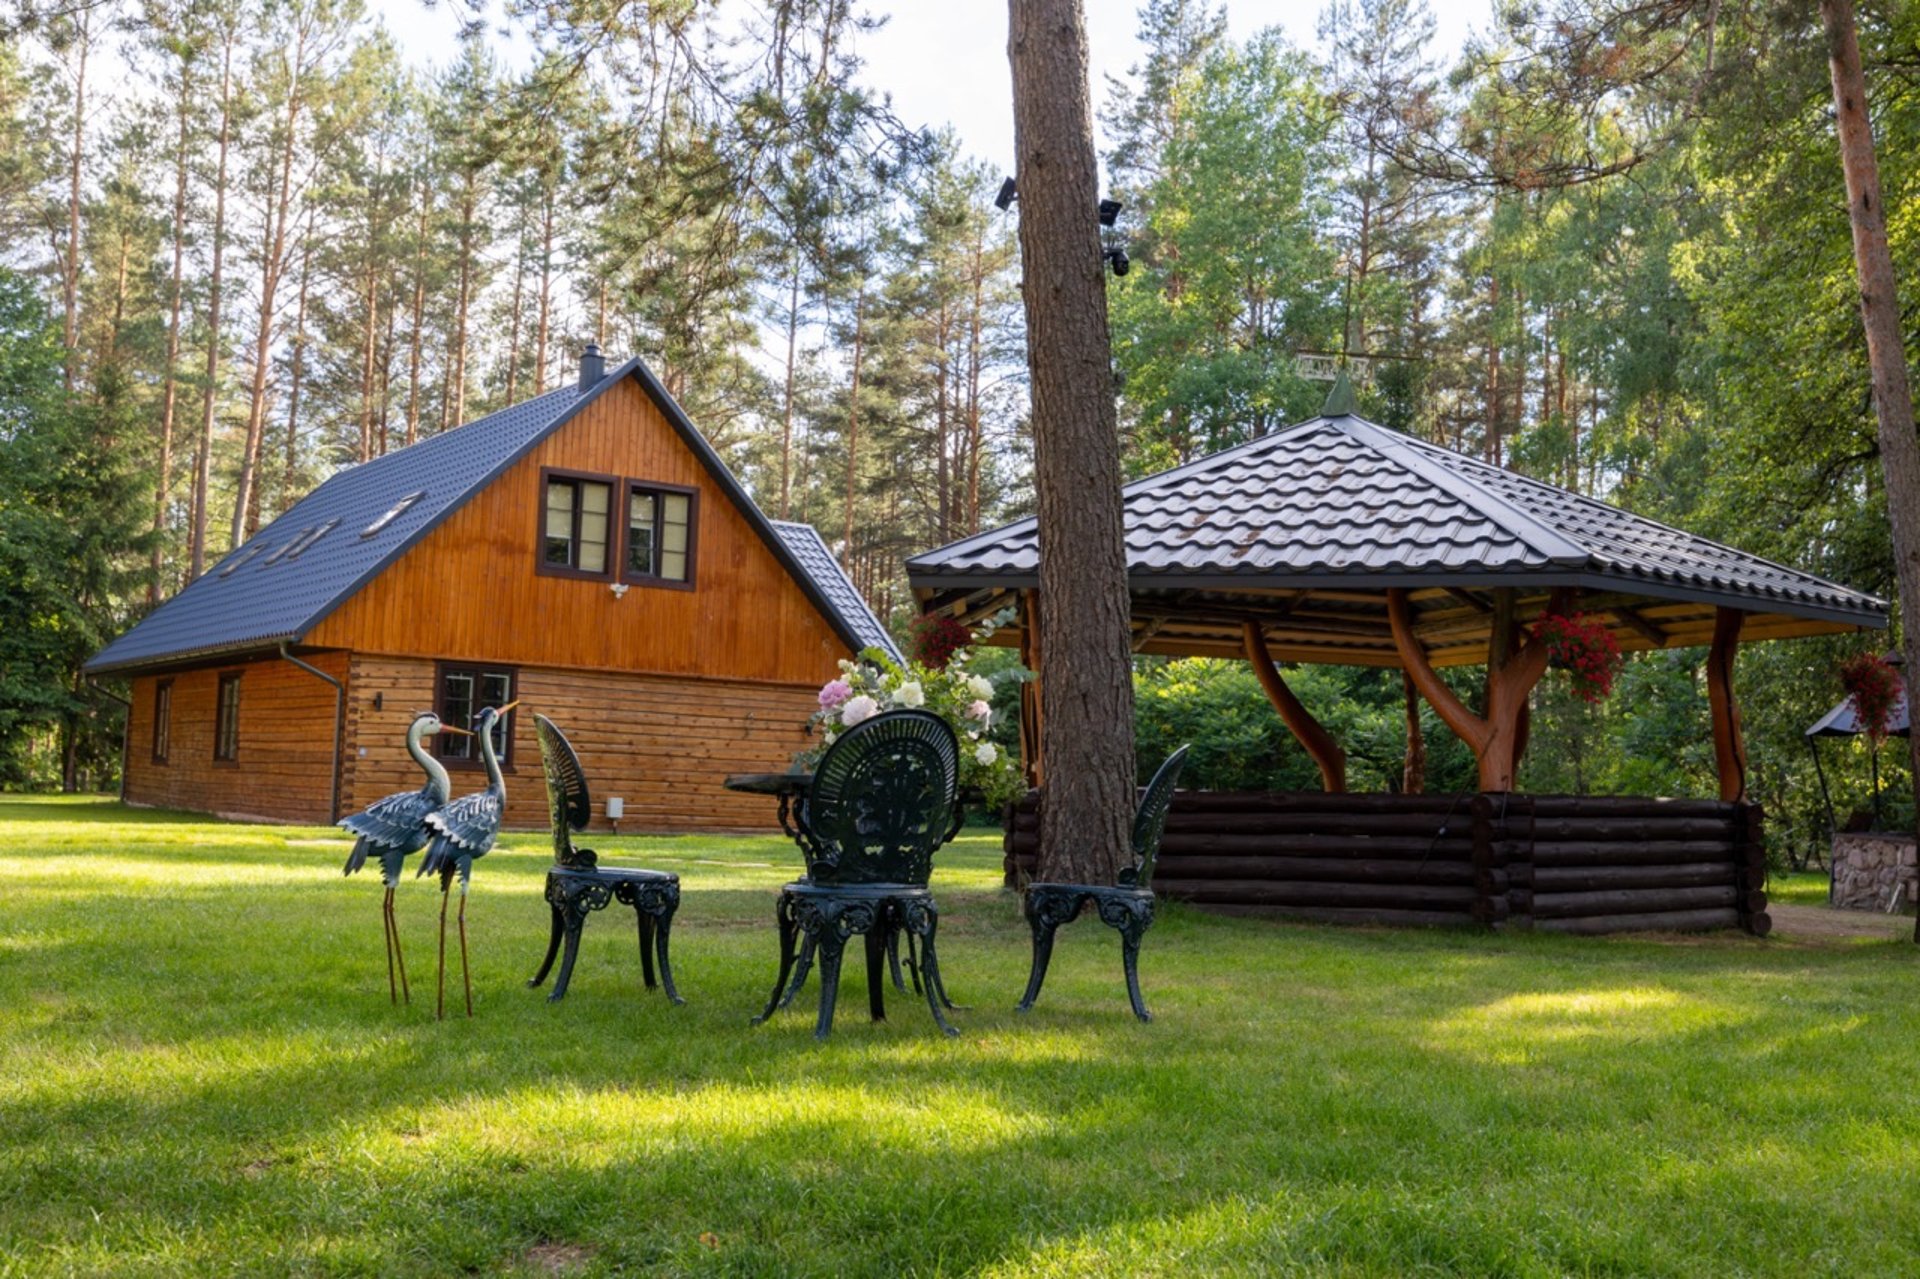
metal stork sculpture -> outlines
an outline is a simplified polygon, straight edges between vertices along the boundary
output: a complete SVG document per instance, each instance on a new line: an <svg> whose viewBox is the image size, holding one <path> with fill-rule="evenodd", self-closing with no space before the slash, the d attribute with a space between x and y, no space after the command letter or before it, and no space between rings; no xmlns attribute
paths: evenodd
<svg viewBox="0 0 1920 1279"><path fill-rule="evenodd" d="M425 742L443 731L465 734L467 730L447 728L432 711L416 715L407 732L407 750L426 775L426 783L419 790L394 794L380 800L362 812L339 820L338 825L356 834L356 841L342 871L346 876L360 871L370 856L379 860L384 888L382 912L386 940L390 995L394 1003L411 1000L394 909L394 895L407 857L427 846L433 834L427 819L450 799L450 779L445 767L426 750Z"/></svg>
<svg viewBox="0 0 1920 1279"><path fill-rule="evenodd" d="M495 726L516 706L516 701L500 708L484 707L474 718L474 730L490 783L484 790L465 795L440 807L426 818L434 832L416 877L438 872L443 895L439 927L439 967L436 1018L444 1017L445 933L448 893L457 873L461 889L458 923L467 1016L473 1016L465 914L472 863L492 849L503 821L505 788L494 735Z"/></svg>

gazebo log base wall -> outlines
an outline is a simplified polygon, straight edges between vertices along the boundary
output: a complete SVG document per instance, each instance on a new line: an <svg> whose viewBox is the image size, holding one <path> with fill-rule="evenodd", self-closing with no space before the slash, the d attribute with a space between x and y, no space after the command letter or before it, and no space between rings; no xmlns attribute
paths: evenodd
<svg viewBox="0 0 1920 1279"><path fill-rule="evenodd" d="M1769 932L1761 809L1748 802L1495 794L1434 795L1182 792L1173 800L1153 885L1165 897L1236 912L1256 912L1332 922L1408 925L1475 925L1594 934L1629 931L1740 928L1759 936ZM1038 791L1016 805L1005 838L1005 874L1010 886L1033 877L1039 842Z"/></svg>

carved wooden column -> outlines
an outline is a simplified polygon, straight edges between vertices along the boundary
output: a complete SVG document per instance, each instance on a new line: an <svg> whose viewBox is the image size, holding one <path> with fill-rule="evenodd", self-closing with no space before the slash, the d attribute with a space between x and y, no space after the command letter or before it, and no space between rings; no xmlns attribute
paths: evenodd
<svg viewBox="0 0 1920 1279"><path fill-rule="evenodd" d="M1249 620L1243 623L1244 645L1247 657L1266 694L1289 729L1314 761L1321 772L1324 790L1329 793L1340 793L1346 790L1344 751L1286 684L1272 660L1259 622Z"/></svg>
<svg viewBox="0 0 1920 1279"><path fill-rule="evenodd" d="M1741 610L1721 607L1716 610L1714 633L1707 664L1707 681L1716 763L1721 799L1729 802L1741 800L1746 796L1747 758L1740 713L1732 682L1734 662L1745 615Z"/></svg>
<svg viewBox="0 0 1920 1279"><path fill-rule="evenodd" d="M1020 686L1020 743L1022 766L1029 788L1039 788L1044 781L1044 763L1041 752L1042 733L1041 668L1042 653L1039 626L1038 590L1026 589L1019 593L1019 614L1021 626L1020 658L1022 665L1034 673L1034 678Z"/></svg>
<svg viewBox="0 0 1920 1279"><path fill-rule="evenodd" d="M1414 630L1410 599L1404 587L1388 590L1388 613L1392 634L1404 671L1442 719L1475 754L1479 767L1479 788L1486 792L1504 792L1513 790L1519 749L1523 744L1521 726L1529 694L1546 670L1548 656L1546 645L1531 637L1505 657L1488 679L1486 715L1475 715L1438 676ZM1566 592L1555 590L1547 607L1554 612L1564 611ZM1497 637L1504 629L1496 624L1491 633Z"/></svg>

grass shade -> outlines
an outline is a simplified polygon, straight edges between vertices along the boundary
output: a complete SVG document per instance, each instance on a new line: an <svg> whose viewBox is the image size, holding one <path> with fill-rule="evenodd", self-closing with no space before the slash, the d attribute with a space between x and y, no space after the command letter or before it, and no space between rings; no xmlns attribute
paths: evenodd
<svg viewBox="0 0 1920 1279"><path fill-rule="evenodd" d="M748 1028L774 976L773 894L798 865L782 839L598 839L602 859L678 871L684 884L673 957L686 1008L641 991L632 913L615 906L590 921L569 999L557 1007L523 985L545 947L544 836L513 836L477 866L469 912L478 1016L432 1020L435 887L408 881L397 903L415 991L411 1009L388 1005L376 874L340 877L347 842L332 830L232 825L84 799L8 799L0 817L0 1274L740 1274L1887 1275L1920 1273L1920 1109L1905 1082L1920 1021L1911 996L1920 959L1910 944L1715 937L1662 939L1327 928L1214 916L1164 903L1141 965L1154 1025L1128 1014L1115 934L1087 918L1061 932L1046 991L1032 1015L1013 1015L1030 953L1016 898L999 887L998 833L967 833L936 864L941 953L962 1037L940 1037L921 1002L894 993L884 1025L866 1021L862 965L850 958L834 1037L812 1041L812 988L767 1027Z"/></svg>

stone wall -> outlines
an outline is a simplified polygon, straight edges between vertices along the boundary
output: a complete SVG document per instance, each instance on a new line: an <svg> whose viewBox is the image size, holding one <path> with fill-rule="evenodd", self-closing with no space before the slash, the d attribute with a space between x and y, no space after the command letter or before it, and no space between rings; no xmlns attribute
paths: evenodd
<svg viewBox="0 0 1920 1279"><path fill-rule="evenodd" d="M1901 897L1901 909L1913 911L1916 892L1916 845L1912 835L1883 833L1840 833L1833 837L1830 862L1833 876L1833 905L1840 908L1885 911L1899 883L1906 884Z"/></svg>

